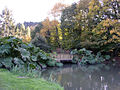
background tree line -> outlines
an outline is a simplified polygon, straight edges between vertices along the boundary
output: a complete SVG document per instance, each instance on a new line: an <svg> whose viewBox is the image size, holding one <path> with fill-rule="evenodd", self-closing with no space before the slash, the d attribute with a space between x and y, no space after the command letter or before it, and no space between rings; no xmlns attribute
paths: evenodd
<svg viewBox="0 0 120 90"><path fill-rule="evenodd" d="M0 15L0 37L14 36L19 38L23 39L24 42L30 42L31 40L31 31L28 25L28 28L27 26L26 28L24 24L15 24L15 22L13 18L12 17L12 12L7 8L5 8Z"/></svg>
<svg viewBox="0 0 120 90"><path fill-rule="evenodd" d="M0 16L0 35L1 37L10 36L15 36L21 38L25 41L30 42L30 41L35 45L39 47L44 50L49 51L47 50L59 48L71 50L77 48L75 49L85 48L91 50L95 52L101 51L102 52L114 52L114 54L117 54L119 50L120 44L120 0L80 0L80 1L69 6L62 3L56 3L53 8L50 12L50 14L52 17L52 19L48 18L48 17L43 21L39 23L35 24L35 30L33 27L31 31L29 27L25 27L24 24L17 24L16 26L12 17L11 11L7 9L7 8L3 10L2 14Z"/></svg>
<svg viewBox="0 0 120 90"><path fill-rule="evenodd" d="M120 35L120 1L118 0L101 0L103 1L97 0L81 0L77 3L73 3L72 5L68 6L61 3L57 3L51 11L54 18L53 20L49 20L49 18L47 18L39 24L36 28L34 32L39 32L41 36L45 38L47 43L52 47L59 48L67 49L71 49L78 48L76 49L84 48L92 50L96 52L100 51L104 52L108 52L119 51ZM56 19L60 17L60 20ZM37 30L38 28L39 26L39 30Z"/></svg>

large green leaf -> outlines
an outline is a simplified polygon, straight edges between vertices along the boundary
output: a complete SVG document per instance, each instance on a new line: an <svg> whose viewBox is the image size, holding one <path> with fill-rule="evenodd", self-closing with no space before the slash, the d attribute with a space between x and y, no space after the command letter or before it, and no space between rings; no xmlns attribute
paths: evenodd
<svg viewBox="0 0 120 90"><path fill-rule="evenodd" d="M44 53L40 52L37 54L37 57L39 57L44 60L47 60L48 59L46 55Z"/></svg>
<svg viewBox="0 0 120 90"><path fill-rule="evenodd" d="M59 62L58 63L57 61L56 66L61 67L63 66L63 64Z"/></svg>
<svg viewBox="0 0 120 90"><path fill-rule="evenodd" d="M32 61L37 61L37 57L35 56L31 56Z"/></svg>
<svg viewBox="0 0 120 90"><path fill-rule="evenodd" d="M56 61L47 61L47 65L50 66L55 66L56 65Z"/></svg>
<svg viewBox="0 0 120 90"><path fill-rule="evenodd" d="M20 52L23 59L27 59L25 58L30 59L30 52L23 48L18 48L18 49Z"/></svg>
<svg viewBox="0 0 120 90"><path fill-rule="evenodd" d="M30 68L35 69L36 69L36 65L32 63L30 63L29 66Z"/></svg>
<svg viewBox="0 0 120 90"><path fill-rule="evenodd" d="M75 49L71 51L71 54L78 54L78 53L77 49Z"/></svg>
<svg viewBox="0 0 120 90"><path fill-rule="evenodd" d="M19 58L14 58L14 63L18 65L23 65L25 63Z"/></svg>
<svg viewBox="0 0 120 90"><path fill-rule="evenodd" d="M13 58L11 57L8 57L4 58L0 58L0 62L7 68L12 66L12 62Z"/></svg>
<svg viewBox="0 0 120 90"><path fill-rule="evenodd" d="M0 54L6 54L4 53L9 54L10 52L11 46L8 44L3 44L5 45L1 45L0 48Z"/></svg>
<svg viewBox="0 0 120 90"><path fill-rule="evenodd" d="M0 62L0 68L3 66Z"/></svg>
<svg viewBox="0 0 120 90"><path fill-rule="evenodd" d="M26 44L21 44L21 47L27 49L28 47L28 45Z"/></svg>
<svg viewBox="0 0 120 90"><path fill-rule="evenodd" d="M110 59L110 56L108 55L103 56L106 58L104 59L108 59L106 60Z"/></svg>
<svg viewBox="0 0 120 90"><path fill-rule="evenodd" d="M0 67L4 65L6 67L13 68L10 66L15 65L21 66L25 69L28 69L29 67L36 68L34 67L39 68L40 68L41 65L42 65L42 67L46 66L48 64L50 66L55 66L55 61L52 60L54 59L49 56L51 55L47 53L42 50L39 49L41 48L38 48L31 44L21 42L23 41L15 37L10 36L12 37L5 37L0 39ZM43 64L39 64L42 63L43 63ZM38 60L40 61L37 61Z"/></svg>

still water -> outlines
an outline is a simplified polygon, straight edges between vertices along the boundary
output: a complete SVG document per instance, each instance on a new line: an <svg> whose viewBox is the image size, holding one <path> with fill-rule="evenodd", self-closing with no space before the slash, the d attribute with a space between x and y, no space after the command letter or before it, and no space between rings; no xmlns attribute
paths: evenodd
<svg viewBox="0 0 120 90"><path fill-rule="evenodd" d="M42 76L46 79L52 79L50 80L55 81L57 82L62 86L63 86L65 90L120 90L120 68L118 67L112 66L108 66L103 64L101 65L86 66L74 65L67 65L61 68L50 68L46 70L45 69L42 73Z"/></svg>

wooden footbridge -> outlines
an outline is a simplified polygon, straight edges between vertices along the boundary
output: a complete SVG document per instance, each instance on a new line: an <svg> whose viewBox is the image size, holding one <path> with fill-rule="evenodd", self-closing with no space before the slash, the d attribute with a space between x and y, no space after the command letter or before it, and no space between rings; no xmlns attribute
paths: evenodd
<svg viewBox="0 0 120 90"><path fill-rule="evenodd" d="M54 55L55 59L59 62L68 62L72 61L73 57L73 55L60 53L61 54Z"/></svg>

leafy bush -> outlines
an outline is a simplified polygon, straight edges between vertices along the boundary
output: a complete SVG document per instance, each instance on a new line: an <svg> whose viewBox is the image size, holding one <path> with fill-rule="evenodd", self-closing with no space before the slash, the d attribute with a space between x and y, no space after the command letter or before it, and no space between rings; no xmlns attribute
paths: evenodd
<svg viewBox="0 0 120 90"><path fill-rule="evenodd" d="M81 64L94 64L104 62L106 60L110 59L110 57L111 56L107 55L104 56L100 54L102 53L98 52L96 55L91 52L93 51L87 50L84 48L79 50L76 49L71 52L71 54L73 54L74 55L73 60L73 62L79 62Z"/></svg>
<svg viewBox="0 0 120 90"><path fill-rule="evenodd" d="M43 50L47 52L50 52L51 50L50 46L47 44L45 38L43 38L43 37L39 35L37 36L31 41L33 45L36 45L34 46L41 48L39 49Z"/></svg>
<svg viewBox="0 0 120 90"><path fill-rule="evenodd" d="M50 54L43 52L45 51L40 50L40 48L36 47L33 45L29 43L26 43L22 42L22 40L15 37L9 36L11 37L5 37L0 39L0 67L6 68L9 69L13 68L15 66L27 69L27 70L30 69L41 69L44 65L44 67L47 66L57 66L57 64L55 63L58 63L54 60L55 59L51 57ZM52 63L54 62L55 64Z"/></svg>

